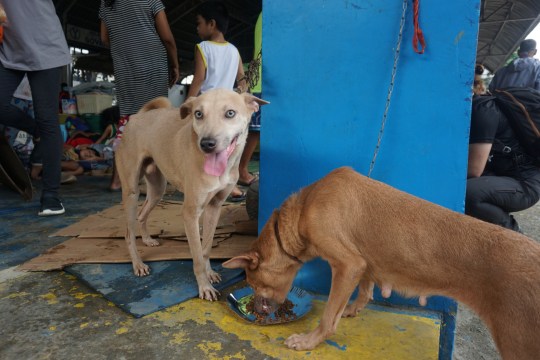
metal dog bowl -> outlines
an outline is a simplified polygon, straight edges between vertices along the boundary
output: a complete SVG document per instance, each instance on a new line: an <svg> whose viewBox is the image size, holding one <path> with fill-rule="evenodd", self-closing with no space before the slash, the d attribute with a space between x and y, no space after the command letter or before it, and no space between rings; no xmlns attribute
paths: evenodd
<svg viewBox="0 0 540 360"><path fill-rule="evenodd" d="M252 287L246 287L234 291L228 295L227 302L231 310L242 319L254 324L261 325L281 324L297 320L307 314L312 307L313 296L304 290L296 287L293 287L286 298L292 303L292 307L286 316L276 314L279 310L265 317L261 317L250 311L247 308L248 303L252 300L254 294Z"/></svg>

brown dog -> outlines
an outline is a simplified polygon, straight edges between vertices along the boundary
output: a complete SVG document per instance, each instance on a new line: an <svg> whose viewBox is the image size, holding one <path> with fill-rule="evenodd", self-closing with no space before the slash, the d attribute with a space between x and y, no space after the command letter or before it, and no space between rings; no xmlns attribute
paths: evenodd
<svg viewBox="0 0 540 360"><path fill-rule="evenodd" d="M349 168L340 168L288 198L279 211L274 212L249 253L234 258L224 263L225 268L245 268L248 282L254 289L256 311L269 314L285 300L296 273L305 261L319 256L328 261L332 270L332 283L328 300L320 325L310 333L290 336L285 342L288 347L298 350L309 350L334 333L341 316L355 316L371 298L374 282L381 287L385 296L389 296L392 288L408 296L444 295L458 300L474 309L487 324L504 359L529 360L540 359L540 245L520 234L449 210L360 175ZM356 301L348 305L348 301L357 285L361 290Z"/></svg>
<svg viewBox="0 0 540 360"><path fill-rule="evenodd" d="M236 183L239 175L238 166L245 144L251 115L258 110L259 105L268 103L249 94L241 94L228 90L221 89L209 91L199 96L188 99L179 109L171 107L167 98L158 98L146 104L140 112L130 118L115 156L117 169L122 185L122 198L127 220L126 239L135 274L139 276L149 275L149 267L142 262L135 245L135 231L138 221L141 230L142 240L147 246L157 246L160 242L151 238L146 227L147 218L166 190L167 181L184 193L183 214L188 241L193 259L194 271L199 289L199 297L209 300L217 300L218 293L211 284L221 281L220 276L211 269L209 259L212 241L222 205ZM137 207L139 193L139 181L142 176L146 178L147 190L146 199L138 216ZM199 220L203 212L203 239L201 244Z"/></svg>

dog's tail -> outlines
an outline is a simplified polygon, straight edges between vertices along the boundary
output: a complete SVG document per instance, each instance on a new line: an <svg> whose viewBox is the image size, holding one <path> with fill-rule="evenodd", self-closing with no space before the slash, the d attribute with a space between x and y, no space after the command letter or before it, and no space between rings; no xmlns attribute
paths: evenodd
<svg viewBox="0 0 540 360"><path fill-rule="evenodd" d="M146 103L138 112L139 113L143 113L147 112L151 110L162 108L168 108L172 106L170 101L165 97L158 97Z"/></svg>

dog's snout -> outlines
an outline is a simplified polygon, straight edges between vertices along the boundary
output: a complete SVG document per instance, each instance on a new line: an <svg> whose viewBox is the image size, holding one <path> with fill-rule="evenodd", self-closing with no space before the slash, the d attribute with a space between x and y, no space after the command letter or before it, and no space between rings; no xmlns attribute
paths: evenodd
<svg viewBox="0 0 540 360"><path fill-rule="evenodd" d="M216 139L212 138L203 138L200 142L201 149L205 152L209 153L213 151L216 147L217 146L217 142Z"/></svg>

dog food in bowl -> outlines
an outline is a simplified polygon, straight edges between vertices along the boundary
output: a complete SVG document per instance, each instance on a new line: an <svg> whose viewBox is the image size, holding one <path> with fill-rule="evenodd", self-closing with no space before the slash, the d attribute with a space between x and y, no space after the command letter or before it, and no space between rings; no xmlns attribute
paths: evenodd
<svg viewBox="0 0 540 360"><path fill-rule="evenodd" d="M301 289L293 287L289 293L287 298L274 313L267 315L258 313L254 309L254 297L252 288L246 288L234 291L227 298L229 306L234 312L245 320L258 325L267 325L284 323L296 320L306 314L311 308L312 296L308 293Z"/></svg>

